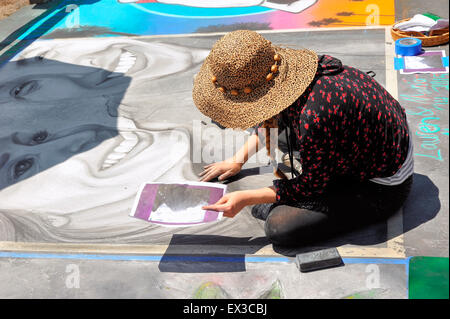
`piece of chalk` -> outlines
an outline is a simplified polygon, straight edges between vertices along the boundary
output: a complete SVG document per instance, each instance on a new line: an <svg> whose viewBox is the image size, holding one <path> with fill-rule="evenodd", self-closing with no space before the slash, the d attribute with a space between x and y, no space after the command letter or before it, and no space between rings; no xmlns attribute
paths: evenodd
<svg viewBox="0 0 450 319"><path fill-rule="evenodd" d="M344 265L342 259L337 249L335 248L326 249L299 254L296 255L295 261L297 266L301 272L306 272Z"/></svg>

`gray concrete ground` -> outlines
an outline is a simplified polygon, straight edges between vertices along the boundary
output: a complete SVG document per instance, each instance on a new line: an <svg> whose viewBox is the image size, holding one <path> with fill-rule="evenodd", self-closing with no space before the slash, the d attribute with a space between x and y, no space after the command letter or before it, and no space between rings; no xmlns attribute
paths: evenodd
<svg viewBox="0 0 450 319"><path fill-rule="evenodd" d="M416 183L406 207L404 211L410 211L412 207L416 208L415 212L405 216L404 220L405 236L405 246L408 256L440 256L449 257L448 238L449 227L447 214L449 206L448 178L449 174L448 165L448 139L444 135L440 145L443 161L431 160L425 156L415 156L415 164L416 180L420 179L421 183ZM435 117L435 124L444 128L448 128L448 75L442 77L447 79L447 87L440 87L432 88L431 82L436 81L436 76L421 74L418 80L409 75L398 75L399 95L399 100L409 112L408 117L410 128L415 132L420 131L419 126L423 124L423 116L417 115L422 111L421 107L428 107L434 105L433 100L440 97L444 98L443 110L435 110L433 115L428 114ZM425 4L421 1L396 0L396 20L404 19L423 12L430 12L449 19L449 3L445 1L430 1ZM433 155L422 152L427 145L423 145L424 139L416 133L414 137L416 152L425 155ZM447 43L446 45L427 48L427 50L445 50L447 57L449 53L449 47ZM420 82L425 83L430 83L429 90L425 87L427 93L421 92L418 88ZM416 229L412 230L412 225L419 220L425 220ZM410 98L414 96L424 97L424 102L420 103L416 100ZM429 196L423 196L428 192Z"/></svg>
<svg viewBox="0 0 450 319"><path fill-rule="evenodd" d="M9 35L22 27L45 12L55 1L50 1L45 4L35 4L26 6L9 16L1 20L0 21L0 42L4 41Z"/></svg>
<svg viewBox="0 0 450 319"><path fill-rule="evenodd" d="M367 264L349 264L341 268L334 268L308 273L300 273L295 264L282 262L246 263L243 271L225 272L217 272L217 262L202 263L200 272L189 272L185 273L165 271L164 267L171 262L132 261L75 260L6 259L0 258L0 298L148 298L179 299L194 298L209 285L220 285L220 294L212 289L202 293L211 296L225 296L231 299L260 299L273 289L275 284L280 292L279 297L289 299L305 298L310 299L319 298L330 299L353 298L384 298L403 299L407 297L405 265ZM176 268L190 267L187 263L177 262Z"/></svg>

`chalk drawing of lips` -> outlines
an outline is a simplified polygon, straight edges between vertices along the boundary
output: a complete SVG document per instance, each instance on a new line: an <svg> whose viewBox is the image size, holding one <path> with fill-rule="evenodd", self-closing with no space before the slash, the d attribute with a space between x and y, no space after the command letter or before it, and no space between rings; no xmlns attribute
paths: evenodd
<svg viewBox="0 0 450 319"><path fill-rule="evenodd" d="M150 144L152 140L152 135L148 133L141 130L137 133L137 128L135 124L132 120L126 118L120 117L118 119L118 129L119 135L116 139L122 140L105 156L105 161L101 164L101 170L109 169L124 160L129 159L138 154L142 149L142 147L139 147L139 142L145 140ZM143 147L146 147L148 143L144 143L147 144Z"/></svg>
<svg viewBox="0 0 450 319"><path fill-rule="evenodd" d="M108 80L122 76L127 75L127 73L136 63L137 58L136 55L124 49L120 55L116 66L114 70L108 74L104 80L97 84L97 86L106 83Z"/></svg>
<svg viewBox="0 0 450 319"><path fill-rule="evenodd" d="M100 80L95 86L99 88L120 84L120 81L123 81L125 76L131 76L135 73L140 71L146 66L148 61L146 56L137 51L133 51L130 47L122 47L120 51L121 52L109 65L103 72L103 75Z"/></svg>

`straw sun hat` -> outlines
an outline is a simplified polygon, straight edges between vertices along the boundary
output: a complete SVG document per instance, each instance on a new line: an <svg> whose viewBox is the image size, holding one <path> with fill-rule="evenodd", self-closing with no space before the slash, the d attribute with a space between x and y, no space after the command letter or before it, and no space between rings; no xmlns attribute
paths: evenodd
<svg viewBox="0 0 450 319"><path fill-rule="evenodd" d="M225 127L236 129L246 129L256 125L274 116L295 102L313 80L317 69L318 59L315 53L307 49L298 50L281 48L273 45L256 32L245 30L240 30L228 33L215 43L211 51L194 80L193 99L198 109L204 114Z"/></svg>

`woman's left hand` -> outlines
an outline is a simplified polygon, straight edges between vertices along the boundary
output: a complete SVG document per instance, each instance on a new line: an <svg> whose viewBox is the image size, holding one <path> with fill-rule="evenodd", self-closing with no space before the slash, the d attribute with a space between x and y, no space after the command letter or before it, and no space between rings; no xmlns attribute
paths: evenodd
<svg viewBox="0 0 450 319"><path fill-rule="evenodd" d="M223 216L227 217L232 218L236 215L246 206L247 206L246 202L247 198L244 191L237 191L226 194L218 201L212 205L202 207L202 209L223 212Z"/></svg>

